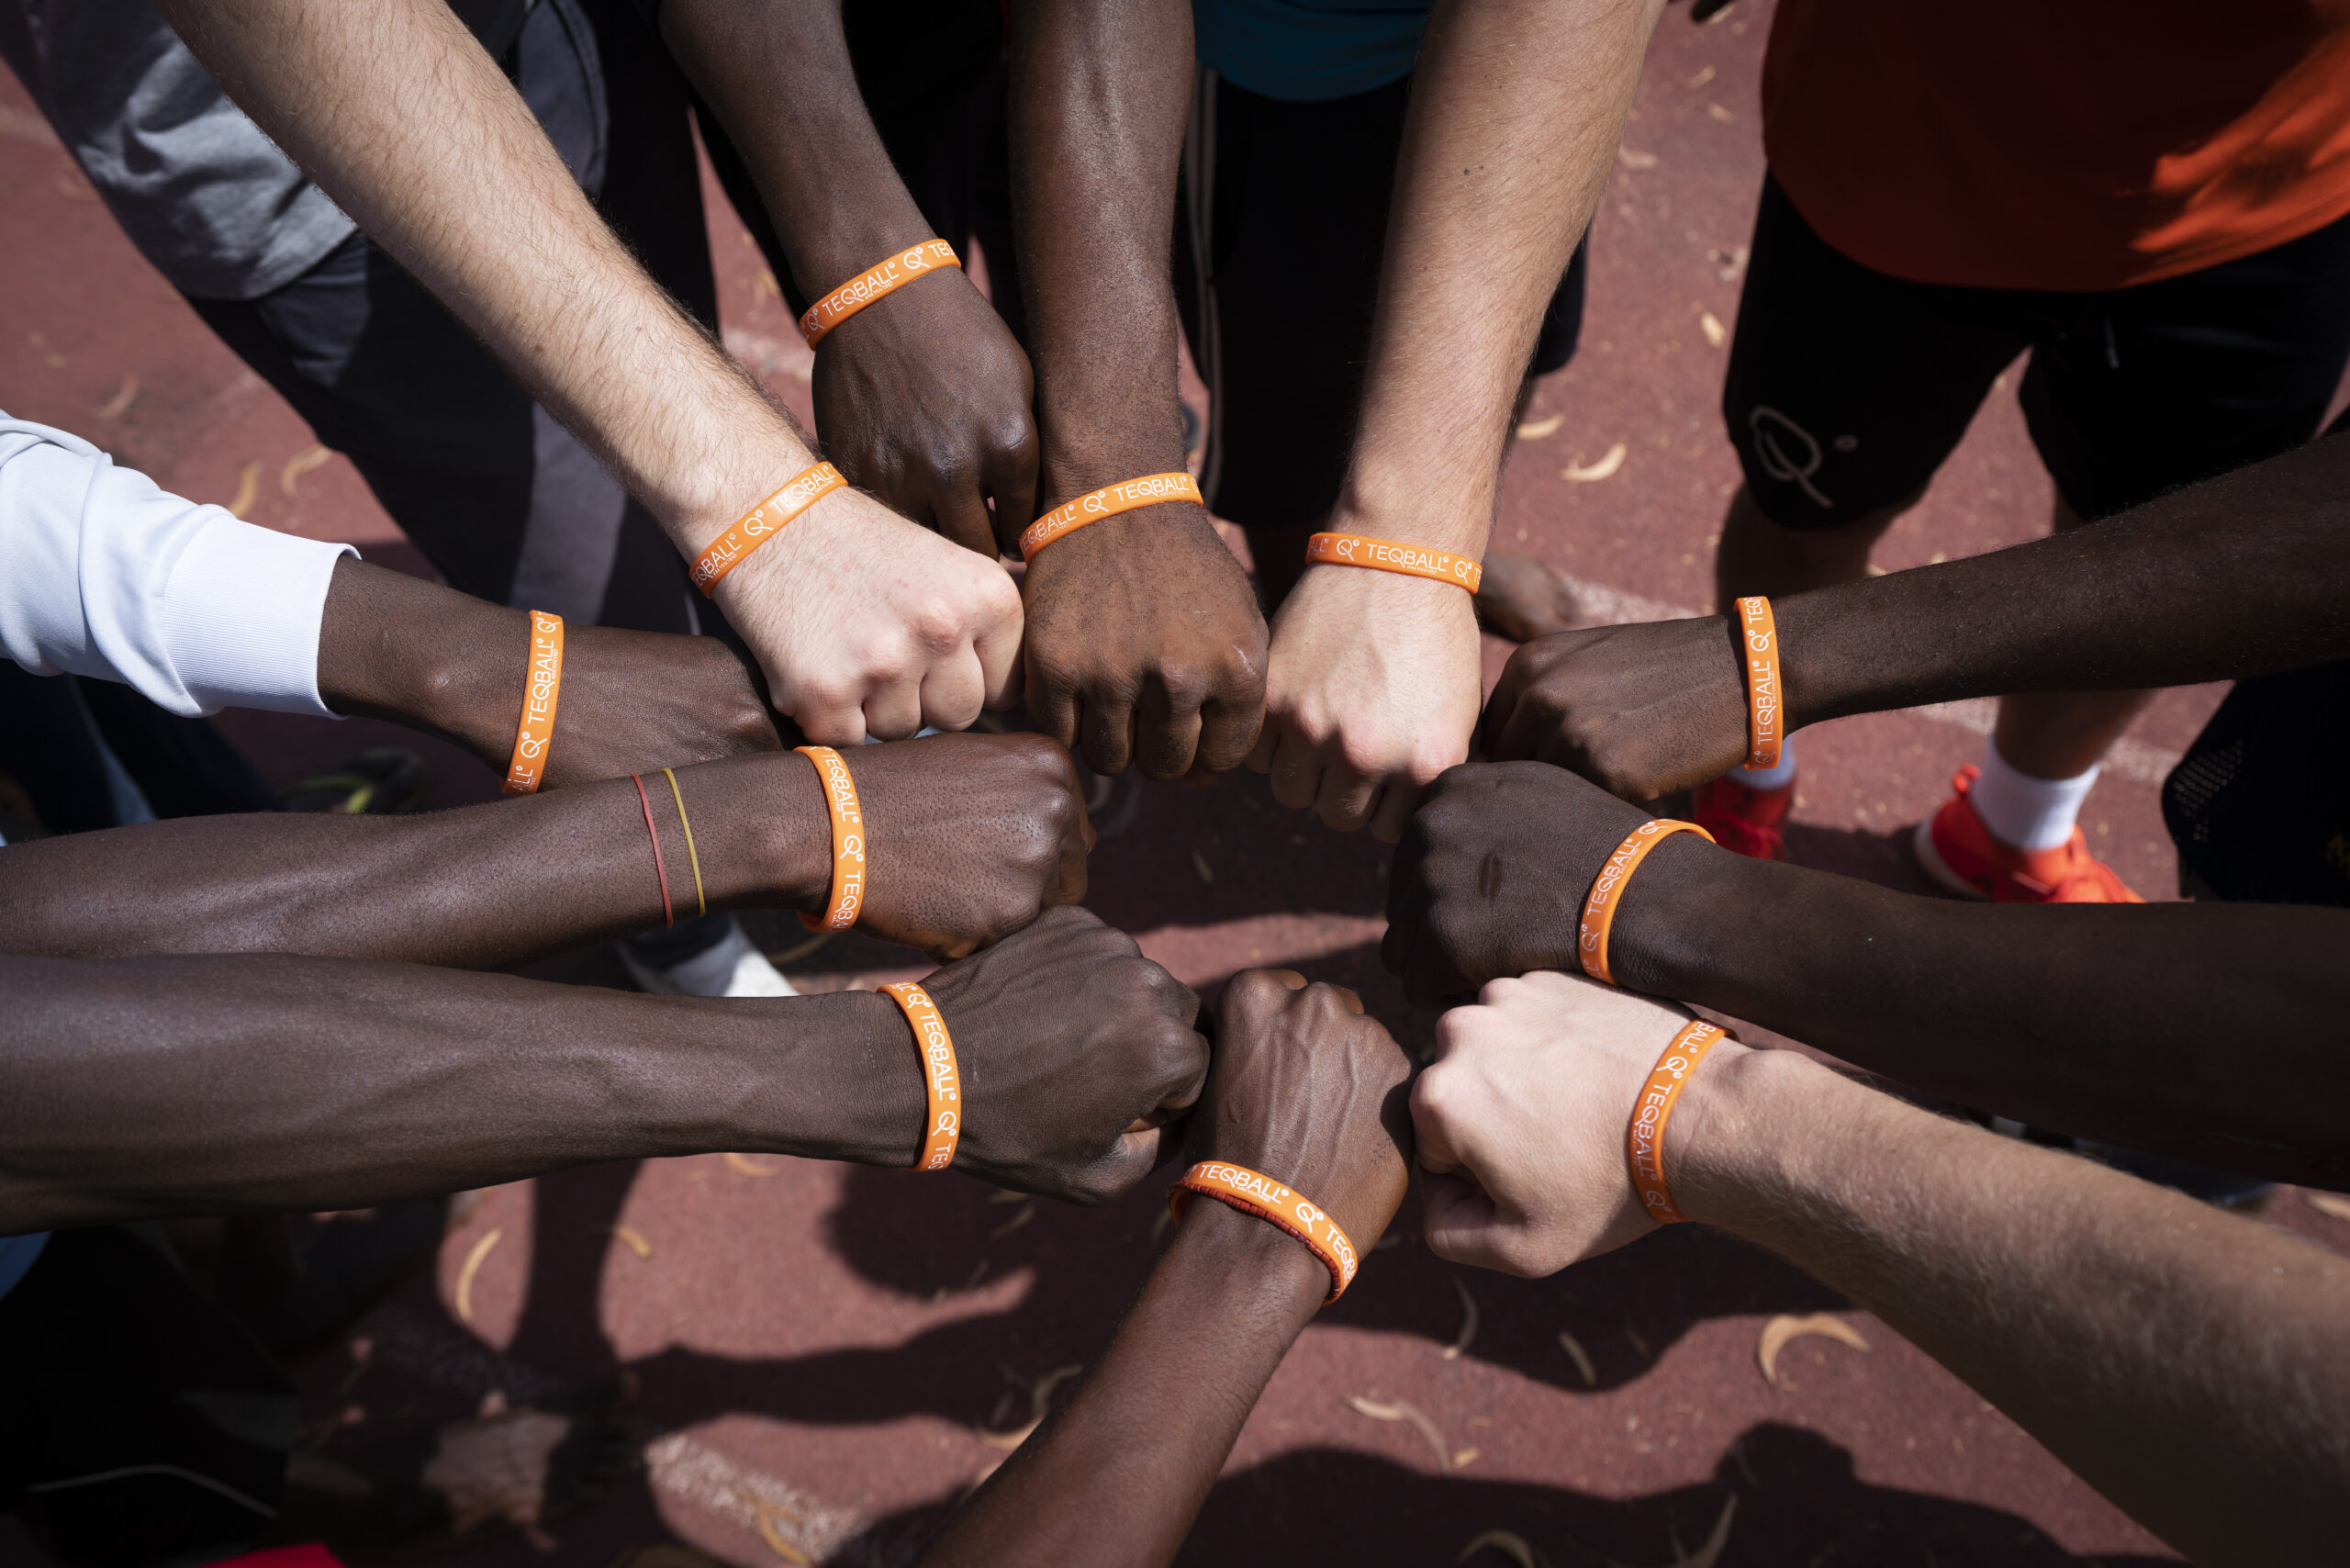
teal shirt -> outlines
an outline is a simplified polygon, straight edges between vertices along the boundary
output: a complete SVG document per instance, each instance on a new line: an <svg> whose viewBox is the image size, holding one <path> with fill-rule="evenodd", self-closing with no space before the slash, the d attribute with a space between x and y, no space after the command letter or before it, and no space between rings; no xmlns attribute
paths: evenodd
<svg viewBox="0 0 2350 1568"><path fill-rule="evenodd" d="M1406 76L1413 69L1433 0L1192 0L1197 60L1237 86L1265 97L1293 102L1325 102L1369 91Z"/></svg>

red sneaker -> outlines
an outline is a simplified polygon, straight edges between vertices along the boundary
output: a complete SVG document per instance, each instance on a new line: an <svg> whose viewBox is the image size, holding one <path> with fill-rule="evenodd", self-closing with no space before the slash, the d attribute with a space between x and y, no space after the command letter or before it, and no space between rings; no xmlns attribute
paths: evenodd
<svg viewBox="0 0 2350 1568"><path fill-rule="evenodd" d="M2129 903L2143 902L2110 868L2092 857L2077 826L2065 845L2042 851L2020 851L1996 840L1976 813L1967 796L1981 769L1969 764L1953 775L1953 797L1916 829L1912 845L1920 866L1934 880L1963 896L1993 902L2022 903Z"/></svg>
<svg viewBox="0 0 2350 1568"><path fill-rule="evenodd" d="M1693 793L1693 818L1723 847L1751 857L1784 861L1786 857L1782 824L1793 804L1795 783L1770 790L1759 790L1738 783L1726 776L1699 786Z"/></svg>

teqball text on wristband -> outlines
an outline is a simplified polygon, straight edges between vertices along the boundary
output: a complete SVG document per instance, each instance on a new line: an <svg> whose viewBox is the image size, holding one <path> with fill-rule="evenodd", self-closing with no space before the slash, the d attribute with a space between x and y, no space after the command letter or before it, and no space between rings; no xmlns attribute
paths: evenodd
<svg viewBox="0 0 2350 1568"><path fill-rule="evenodd" d="M1017 542L1024 561L1032 561L1042 549L1070 532L1113 515L1148 506L1178 501L1204 504L1201 490L1188 471L1148 476L1102 487L1052 510L1026 526Z"/></svg>
<svg viewBox="0 0 2350 1568"><path fill-rule="evenodd" d="M1662 1150L1665 1130L1680 1092L1711 1047L1727 1035L1721 1027L1701 1020L1692 1020L1674 1036L1653 1068L1636 1102L1628 1134L1628 1161L1632 1182L1646 1213L1659 1224L1680 1223L1686 1219L1673 1202L1664 1176Z"/></svg>
<svg viewBox="0 0 2350 1568"><path fill-rule="evenodd" d="M1652 819L1630 832L1604 863L1584 902L1579 923L1577 948L1582 966L1588 976L1606 984L1615 984L1608 960L1608 942L1616 912L1631 875L1659 841L1676 832L1692 832L1712 843L1711 834L1695 823L1670 819Z"/></svg>
<svg viewBox="0 0 2350 1568"><path fill-rule="evenodd" d="M926 1114L923 1137L912 1170L919 1172L944 1170L951 1167L959 1140L961 1108L958 1069L950 1034L933 999L919 983L907 981L880 986L897 1002L912 1028L922 1060L925 1088Z"/></svg>
<svg viewBox="0 0 2350 1568"><path fill-rule="evenodd" d="M1784 736L1783 692L1774 618L1767 598L1757 596L1738 599L1739 628L1750 714L1750 749L1745 767L1758 771L1778 766Z"/></svg>
<svg viewBox="0 0 2350 1568"><path fill-rule="evenodd" d="M708 598L719 582L744 559L823 497L845 486L845 478L829 462L819 462L798 475L728 528L694 561L688 576Z"/></svg>
<svg viewBox="0 0 2350 1568"><path fill-rule="evenodd" d="M1467 557L1425 547L1355 534L1325 532L1312 535L1307 543L1306 563L1360 566L1451 583L1475 595L1482 583L1482 564Z"/></svg>
<svg viewBox="0 0 2350 1568"><path fill-rule="evenodd" d="M834 932L849 930L856 922L864 894L867 843L859 800L850 771L839 752L832 747L811 745L795 748L813 763L825 796L831 824L833 868L824 911L820 916L802 912L801 918L809 929Z"/></svg>
<svg viewBox="0 0 2350 1568"><path fill-rule="evenodd" d="M799 320L803 338L811 351L841 323L903 286L939 269L958 269L963 265L949 243L934 238L897 253L836 288L814 303Z"/></svg>
<svg viewBox="0 0 2350 1568"><path fill-rule="evenodd" d="M1223 1161L1204 1160L1194 1165L1169 1193L1169 1213L1179 1225L1195 1193L1206 1195L1240 1211L1269 1221L1307 1247L1328 1269L1333 1287L1324 1305L1336 1302L1354 1278L1360 1262L1353 1243L1327 1212L1277 1181L1253 1170Z"/></svg>
<svg viewBox="0 0 2350 1568"><path fill-rule="evenodd" d="M509 770L501 787L505 795L532 794L540 788L545 773L558 700L564 649L564 624L559 615L532 610L530 613L530 649L521 711Z"/></svg>

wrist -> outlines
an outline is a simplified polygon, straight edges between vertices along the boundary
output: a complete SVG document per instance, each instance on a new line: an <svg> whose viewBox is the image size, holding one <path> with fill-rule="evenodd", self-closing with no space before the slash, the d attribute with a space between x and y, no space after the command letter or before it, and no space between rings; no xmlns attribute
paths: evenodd
<svg viewBox="0 0 2350 1568"><path fill-rule="evenodd" d="M1752 904L1725 894L1722 881L1745 867L1690 833L1675 833L1657 842L1621 892L1607 940L1608 970L1622 988L1651 995L1688 998L1703 994L1705 979L1720 969L1724 938L1718 921L1752 919ZM1568 951L1574 954L1586 884L1571 894L1575 901L1569 917ZM1571 956L1565 969L1580 969L1580 958Z"/></svg>
<svg viewBox="0 0 2350 1568"><path fill-rule="evenodd" d="M1382 487L1383 494L1359 486L1352 474L1324 530L1355 534L1423 547L1482 561L1490 543L1494 498L1491 487L1444 487L1419 475L1404 484Z"/></svg>
<svg viewBox="0 0 2350 1568"><path fill-rule="evenodd" d="M1785 1187L1785 1156L1817 1136L1812 1131L1841 1078L1791 1050L1758 1050L1726 1040L1716 1046L1684 1089L1666 1130L1663 1149L1665 1177L1677 1205L1687 1218L1740 1233L1752 1229L1752 1216Z"/></svg>
<svg viewBox="0 0 2350 1568"><path fill-rule="evenodd" d="M1210 1288L1225 1300L1254 1299L1282 1314L1299 1329L1314 1316L1332 1286L1329 1270L1313 1251L1272 1224L1208 1197L1196 1195L1160 1267L1212 1282Z"/></svg>
<svg viewBox="0 0 2350 1568"><path fill-rule="evenodd" d="M688 803L716 903L729 907L778 904L812 912L822 906L829 891L833 863L830 821L820 781L809 758L789 753L728 759L677 771L680 790ZM656 774L647 781L657 809L667 782Z"/></svg>
<svg viewBox="0 0 2350 1568"><path fill-rule="evenodd" d="M767 1002L695 1003L711 1010L694 1021L703 1026L728 1016L745 1019L742 1039L743 1100L733 1112L751 1148L885 1167L911 1168L922 1138L927 1105L919 1057L903 1014L890 998L876 991L853 991Z"/></svg>
<svg viewBox="0 0 2350 1568"><path fill-rule="evenodd" d="M346 560L337 565L322 627L317 672L320 695L330 708L344 716L386 717L443 735L502 769L521 711L530 646L529 615L393 571Z"/></svg>

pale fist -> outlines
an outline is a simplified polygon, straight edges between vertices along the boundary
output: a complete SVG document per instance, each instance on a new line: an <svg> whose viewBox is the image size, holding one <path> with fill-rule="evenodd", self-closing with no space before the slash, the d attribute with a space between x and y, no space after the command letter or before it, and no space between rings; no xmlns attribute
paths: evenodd
<svg viewBox="0 0 2350 1568"><path fill-rule="evenodd" d="M1432 1251L1450 1261L1539 1278L1625 1244L1657 1227L1640 1203L1628 1170L1628 1137L1634 1106L1648 1074L1691 1014L1680 1008L1555 971L1487 983L1476 1005L1451 1010L1438 1023L1438 1058L1415 1082L1410 1105L1425 1181L1426 1238ZM1674 1112L1667 1159L1688 1129L1707 1076L1726 1070L1742 1047L1725 1040L1716 1045Z"/></svg>

